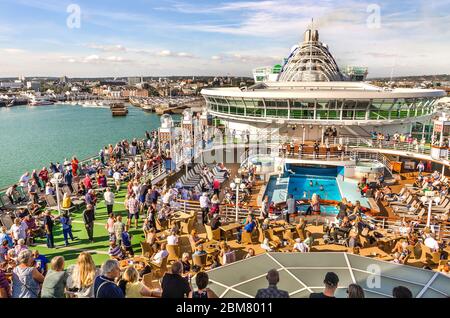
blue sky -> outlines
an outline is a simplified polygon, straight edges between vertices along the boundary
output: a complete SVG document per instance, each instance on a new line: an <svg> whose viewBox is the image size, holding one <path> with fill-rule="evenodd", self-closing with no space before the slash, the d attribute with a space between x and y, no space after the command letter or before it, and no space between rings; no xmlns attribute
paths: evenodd
<svg viewBox="0 0 450 318"><path fill-rule="evenodd" d="M130 1L108 0L0 0L0 77L11 76L71 76L196 75L222 75L249 76L253 67L278 63L289 54L290 48L301 40L304 31L313 17L320 34L321 41L326 42L341 68L347 65L369 66L369 76L408 75L450 73L450 0L372 1L343 0L339 1L261 0L207 0L138 0ZM71 28L66 24L70 14L66 10L73 3L81 9L80 28ZM376 13L379 8L379 20Z"/></svg>

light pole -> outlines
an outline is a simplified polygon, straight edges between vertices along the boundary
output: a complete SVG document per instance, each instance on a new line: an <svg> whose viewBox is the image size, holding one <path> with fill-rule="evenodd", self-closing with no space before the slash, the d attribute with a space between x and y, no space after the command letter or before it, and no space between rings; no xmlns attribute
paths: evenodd
<svg viewBox="0 0 450 318"><path fill-rule="evenodd" d="M429 206L428 207L428 213L426 226L430 228L432 210L432 206L433 200L437 206L438 203L439 205L440 199L440 197L435 195L434 191L426 191L424 196L421 197L421 200L424 205L428 202Z"/></svg>
<svg viewBox="0 0 450 318"><path fill-rule="evenodd" d="M242 183L242 179L238 177L237 176L234 180L234 182L230 183L230 185L231 189L235 189L236 191L235 211L235 221L238 222L239 220L238 216L239 212L239 192L240 188L242 191L245 187L245 185L246 184Z"/></svg>
<svg viewBox="0 0 450 318"><path fill-rule="evenodd" d="M58 211L61 216L60 199L59 186L59 182L62 181L63 175L62 177L62 173L58 173L60 172L54 174L52 179L51 180L56 189L56 193L58 210Z"/></svg>

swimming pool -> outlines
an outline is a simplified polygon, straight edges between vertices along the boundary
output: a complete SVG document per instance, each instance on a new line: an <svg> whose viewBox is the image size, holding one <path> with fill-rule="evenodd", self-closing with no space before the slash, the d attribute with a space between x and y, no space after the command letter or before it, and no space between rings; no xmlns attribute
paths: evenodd
<svg viewBox="0 0 450 318"><path fill-rule="evenodd" d="M286 201L289 194L292 194L296 200L306 199L310 199L315 192L321 199L328 200L333 200L340 201L342 197L337 183L336 178L330 177L306 175L292 175L290 176L278 178L277 176L271 176L266 189L265 193L269 198L269 202L273 201L273 202L277 203Z"/></svg>
<svg viewBox="0 0 450 318"><path fill-rule="evenodd" d="M338 208L336 206L328 205L322 205L320 206L321 210L321 214L330 215L337 215L339 212ZM309 205L304 204L306 205L301 205L298 207L298 211L302 213L302 212L306 212L309 206Z"/></svg>
<svg viewBox="0 0 450 318"><path fill-rule="evenodd" d="M296 175L289 177L288 193L293 195L295 199L310 199L315 192L321 199L326 200L334 200L338 201L342 199L341 194L335 178L331 177L306 176Z"/></svg>

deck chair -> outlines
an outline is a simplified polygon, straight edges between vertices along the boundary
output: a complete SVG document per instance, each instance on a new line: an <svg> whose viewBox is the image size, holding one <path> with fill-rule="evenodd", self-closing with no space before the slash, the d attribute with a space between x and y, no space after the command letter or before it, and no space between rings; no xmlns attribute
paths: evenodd
<svg viewBox="0 0 450 318"><path fill-rule="evenodd" d="M142 252L141 253L141 254L144 258L151 259L154 253L153 249L149 243L145 242L140 242Z"/></svg>
<svg viewBox="0 0 450 318"><path fill-rule="evenodd" d="M154 277L153 272L149 272L151 273L144 274L142 277L142 283L147 287L150 289L152 289L154 288L153 283L153 279Z"/></svg>
<svg viewBox="0 0 450 318"><path fill-rule="evenodd" d="M402 263L402 264L407 265L412 253L409 253L405 258Z"/></svg>
<svg viewBox="0 0 450 318"><path fill-rule="evenodd" d="M52 195L45 195L46 202L47 204L47 208L51 209L52 210L58 210L58 205L55 199Z"/></svg>
<svg viewBox="0 0 450 318"><path fill-rule="evenodd" d="M236 261L236 254L234 250L231 250L231 251L224 254L222 261L223 264L221 265L224 265L232 263Z"/></svg>
<svg viewBox="0 0 450 318"><path fill-rule="evenodd" d="M164 276L164 275L167 271L167 267L168 257L164 257L160 265L152 262L150 262L150 264L157 274L157 277L160 278Z"/></svg>
<svg viewBox="0 0 450 318"><path fill-rule="evenodd" d="M195 252L197 247L194 241L189 234L189 241L191 248L191 252L193 253Z"/></svg>
<svg viewBox="0 0 450 318"><path fill-rule="evenodd" d="M206 230L207 236L208 241L220 241L220 236L221 232L220 228L216 229L217 230L212 230L211 226L206 224L204 225Z"/></svg>
<svg viewBox="0 0 450 318"><path fill-rule="evenodd" d="M207 254L203 254L205 255L192 255L193 265L196 265L202 268L202 269L205 268L207 260Z"/></svg>
<svg viewBox="0 0 450 318"><path fill-rule="evenodd" d="M306 238L306 232L305 227L306 229L306 223L304 223L304 226L300 227L301 228L296 227L296 231L301 241L304 241Z"/></svg>
<svg viewBox="0 0 450 318"><path fill-rule="evenodd" d="M252 238L252 233L250 232L248 232L244 230L242 231L241 242L243 244L254 244Z"/></svg>
<svg viewBox="0 0 450 318"><path fill-rule="evenodd" d="M195 217L190 217L187 222L180 222L181 228L181 232L183 233L190 234L194 226Z"/></svg>
<svg viewBox="0 0 450 318"><path fill-rule="evenodd" d="M361 243L363 249L364 248L369 247L370 245L369 241L367 237L360 234L358 237L359 242Z"/></svg>
<svg viewBox="0 0 450 318"><path fill-rule="evenodd" d="M161 224L160 220L156 219L155 223L156 225L156 230L160 232L161 231L163 231L167 229L167 226L168 222L166 221L162 223Z"/></svg>
<svg viewBox="0 0 450 318"><path fill-rule="evenodd" d="M292 245L295 244L294 235L292 231L288 230L287 230L283 232L283 239L287 241L290 244L288 245Z"/></svg>
<svg viewBox="0 0 450 318"><path fill-rule="evenodd" d="M3 213L5 214L0 215L0 221L3 227L4 225L8 231L14 223L12 218L9 214Z"/></svg>
<svg viewBox="0 0 450 318"><path fill-rule="evenodd" d="M421 246L422 250L421 260L425 260L425 262L432 265L435 265L439 264L440 258L440 252L432 252L430 248L422 244Z"/></svg>
<svg viewBox="0 0 450 318"><path fill-rule="evenodd" d="M170 263L172 261L178 261L180 258L180 246L178 245L168 245L166 246L168 253L169 251L168 260L166 260Z"/></svg>
<svg viewBox="0 0 450 318"><path fill-rule="evenodd" d="M280 238L273 233L273 229L269 229L268 228L267 233L269 240L269 245L272 241L278 247L282 245L282 242Z"/></svg>
<svg viewBox="0 0 450 318"><path fill-rule="evenodd" d="M433 206L431 212L443 212L449 209L450 207L450 200L447 198L445 198L443 202L443 203L438 206L434 207Z"/></svg>
<svg viewBox="0 0 450 318"><path fill-rule="evenodd" d="M422 251L421 245L420 242L417 242L414 246L410 246L407 248L409 248L411 252L410 255L414 257L414 259L419 260L421 259Z"/></svg>
<svg viewBox="0 0 450 318"><path fill-rule="evenodd" d="M411 204L413 200L414 195L409 194L409 195L404 202L395 202L390 204L390 205L392 208L397 207L406 206Z"/></svg>
<svg viewBox="0 0 450 318"><path fill-rule="evenodd" d="M264 236L264 231L263 231L261 226L259 226L257 227L258 233L258 241L261 245L263 242L265 237Z"/></svg>

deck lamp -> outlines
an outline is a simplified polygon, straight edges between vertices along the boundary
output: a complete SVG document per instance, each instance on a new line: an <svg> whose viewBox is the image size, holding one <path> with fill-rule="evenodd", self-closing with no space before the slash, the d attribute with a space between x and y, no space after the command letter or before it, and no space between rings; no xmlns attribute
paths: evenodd
<svg viewBox="0 0 450 318"><path fill-rule="evenodd" d="M440 202L440 197L435 195L434 191L426 191L424 196L422 196L421 199L420 199L425 206L428 201L428 213L426 226L429 227L431 222L432 206L433 200L437 206Z"/></svg>
<svg viewBox="0 0 450 318"><path fill-rule="evenodd" d="M238 222L239 204L239 192L240 188L241 190L245 189L245 184L243 183L241 178L236 177L234 180L234 182L230 183L230 185L231 189L236 190L235 212L235 221Z"/></svg>
<svg viewBox="0 0 450 318"><path fill-rule="evenodd" d="M56 189L56 193L58 210L59 214L61 214L60 201L59 183L63 181L63 177L62 173L58 173L60 172L54 174L52 179L50 180L55 187Z"/></svg>

